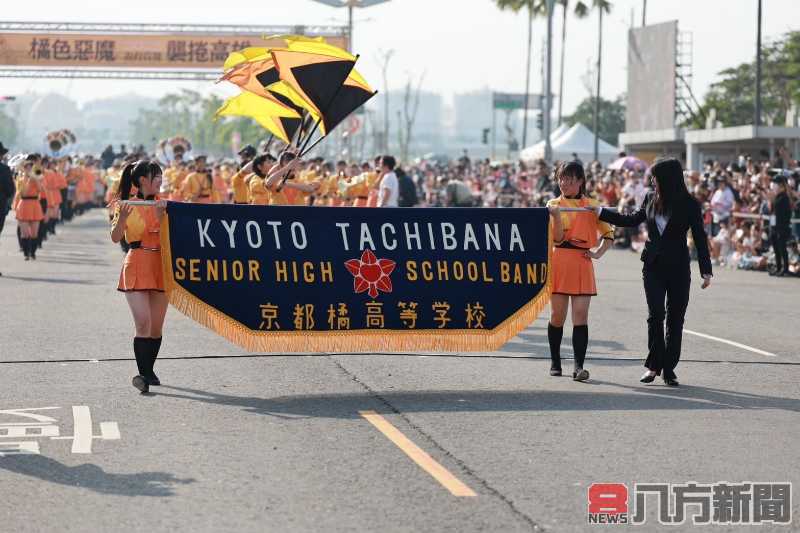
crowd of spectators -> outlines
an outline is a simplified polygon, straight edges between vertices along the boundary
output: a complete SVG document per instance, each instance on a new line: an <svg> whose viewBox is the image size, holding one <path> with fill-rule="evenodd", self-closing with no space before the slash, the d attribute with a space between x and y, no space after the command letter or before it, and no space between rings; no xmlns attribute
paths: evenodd
<svg viewBox="0 0 800 533"><path fill-rule="evenodd" d="M792 208L792 231L788 240L789 260L789 274L800 275L798 248L800 237L800 162L791 159L782 148L775 159L755 158L744 154L729 162L710 160L705 162L702 171L685 171L687 188L701 204L713 259L716 265L737 269L770 271L774 264L770 240L770 222L775 194L775 181L783 179L787 187ZM548 200L559 194L553 175L553 168L540 161L532 163L493 163L488 160L470 160L466 153L460 159L449 162L423 160L397 172L409 174L417 186L420 205L430 206L532 207L545 205ZM644 166L629 170L605 168L596 161L586 166L587 192L605 205L629 212L640 206L647 192L651 190L649 177ZM639 251L647 237L646 228L617 230L615 246Z"/></svg>

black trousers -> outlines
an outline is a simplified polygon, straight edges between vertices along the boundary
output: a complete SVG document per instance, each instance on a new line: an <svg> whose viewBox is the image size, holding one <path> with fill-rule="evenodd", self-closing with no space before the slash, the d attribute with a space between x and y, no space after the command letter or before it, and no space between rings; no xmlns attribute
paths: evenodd
<svg viewBox="0 0 800 533"><path fill-rule="evenodd" d="M780 272L784 270L788 270L789 263L788 258L787 242L790 234L790 228L785 228L773 227L771 231L771 242L775 255L776 271Z"/></svg>
<svg viewBox="0 0 800 533"><path fill-rule="evenodd" d="M7 199L3 197L0 197L0 234L2 234L5 222L6 217L9 211L8 206L9 205Z"/></svg>
<svg viewBox="0 0 800 533"><path fill-rule="evenodd" d="M644 365L649 369L659 373L663 372L665 377L675 377L674 370L680 358L683 325L689 298L691 277L688 262L685 268L666 268L657 264L653 265L646 265L643 271L643 279L648 309L648 355Z"/></svg>

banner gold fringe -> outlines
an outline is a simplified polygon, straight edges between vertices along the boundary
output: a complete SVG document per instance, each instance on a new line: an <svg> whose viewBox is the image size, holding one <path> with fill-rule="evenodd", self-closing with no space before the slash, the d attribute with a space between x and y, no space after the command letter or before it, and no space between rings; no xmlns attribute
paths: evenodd
<svg viewBox="0 0 800 533"><path fill-rule="evenodd" d="M495 351L534 321L549 302L552 288L552 279L550 268L552 257L552 235L548 230L548 250L547 279L545 285L536 297L492 330L395 330L279 331L255 331L204 302L176 283L173 276L168 217L165 213L161 226L161 248L165 290L172 305L188 317L250 352L295 353L380 352L427 352Z"/></svg>

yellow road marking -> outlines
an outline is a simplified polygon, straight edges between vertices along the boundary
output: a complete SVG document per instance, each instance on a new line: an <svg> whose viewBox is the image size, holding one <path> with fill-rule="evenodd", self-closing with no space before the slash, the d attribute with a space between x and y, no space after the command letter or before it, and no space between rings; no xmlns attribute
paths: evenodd
<svg viewBox="0 0 800 533"><path fill-rule="evenodd" d="M373 411L367 410L358 413L374 426L424 470L455 496L476 497L476 493L453 475L429 455L410 440L395 427L380 415Z"/></svg>

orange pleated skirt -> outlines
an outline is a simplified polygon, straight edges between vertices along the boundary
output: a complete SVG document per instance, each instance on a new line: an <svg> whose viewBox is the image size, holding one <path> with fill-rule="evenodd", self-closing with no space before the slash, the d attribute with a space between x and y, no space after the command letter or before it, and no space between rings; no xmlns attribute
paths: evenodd
<svg viewBox="0 0 800 533"><path fill-rule="evenodd" d="M23 222L37 222L44 219L44 214L39 199L21 199L18 204L16 210L16 220Z"/></svg>
<svg viewBox="0 0 800 533"><path fill-rule="evenodd" d="M580 296L593 296L597 294L595 277L592 259L584 257L585 250L562 248L555 247L553 251L551 266L553 281L552 294L558 294Z"/></svg>
<svg viewBox="0 0 800 533"><path fill-rule="evenodd" d="M117 290L124 292L154 290L164 292L164 287L161 255L160 251L152 251L139 248L129 250L125 258L119 280Z"/></svg>

